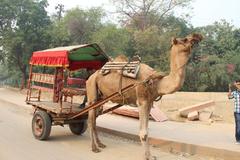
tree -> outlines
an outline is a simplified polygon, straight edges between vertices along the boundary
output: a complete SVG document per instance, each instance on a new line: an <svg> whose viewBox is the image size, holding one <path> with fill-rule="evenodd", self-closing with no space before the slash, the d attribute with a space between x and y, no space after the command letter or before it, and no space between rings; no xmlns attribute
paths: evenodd
<svg viewBox="0 0 240 160"><path fill-rule="evenodd" d="M239 30L236 29L231 25L225 21L220 21L222 22L217 22L212 25L207 26L194 29L198 32L202 33L204 37L204 41L200 42L200 49L193 51L193 57L187 71L191 74L186 74L186 83L185 90L198 91L226 91L228 87L228 83L231 83L232 81L240 78L239 74L240 74L239 70L240 66L239 46ZM235 70L229 72L227 68L230 65L235 66Z"/></svg>
<svg viewBox="0 0 240 160"><path fill-rule="evenodd" d="M92 34L93 34L99 30L102 26L102 20L105 14L102 8L98 7L100 8L91 8L87 10L79 9L81 8L76 8L66 11L66 14L64 18L63 17L63 22L65 25L68 31L72 42L78 44L88 43L91 39Z"/></svg>
<svg viewBox="0 0 240 160"><path fill-rule="evenodd" d="M64 19L59 19L61 20L55 20L54 22L54 19L52 23L49 27L47 31L50 36L50 41L49 46L50 48L61 46L66 46L71 44L72 43L71 38L71 37L67 28L66 23L62 20Z"/></svg>
<svg viewBox="0 0 240 160"><path fill-rule="evenodd" d="M7 6L12 9L6 10L5 15L0 16L6 24L2 26L9 26L3 29L2 40L3 40L2 44L4 57L5 62L9 69L15 71L20 71L22 74L22 83L21 87L23 88L26 80L27 74L27 70L28 62L32 52L44 48L48 45L48 41L49 37L46 33L47 28L50 23L50 18L49 18L45 9L47 5L47 1L45 0L36 1L32 0L8 0L4 4L0 4L1 7ZM6 15L12 15L10 16L4 16Z"/></svg>
<svg viewBox="0 0 240 160"><path fill-rule="evenodd" d="M136 0L112 0L113 4L117 7L117 12L121 15L123 20L122 19L123 24L135 26L137 29L144 30L150 26L158 24L160 24L163 18L171 14L173 10L177 8L178 7L184 7L188 5L191 1L192 0Z"/></svg>
<svg viewBox="0 0 240 160"><path fill-rule="evenodd" d="M15 15L16 11L16 6L14 7L13 8L12 3L17 4L15 3L19 3L19 1L17 0L1 0L0 7L0 34L1 40L4 33L7 29L11 28L12 25L14 25L15 21L14 21L16 17Z"/></svg>
<svg viewBox="0 0 240 160"><path fill-rule="evenodd" d="M64 9L64 5L62 4L57 4L57 6L55 6L55 8L57 11L57 16L56 14L58 21L60 21L60 20L63 16L63 14L65 10Z"/></svg>
<svg viewBox="0 0 240 160"><path fill-rule="evenodd" d="M106 24L106 25L102 27L99 31L94 33L92 36L91 41L94 43L98 43L105 52L112 56L116 56L118 54L126 54L128 48L129 40L130 42L130 37L129 33L126 29L122 28L117 28L116 25L112 24Z"/></svg>
<svg viewBox="0 0 240 160"><path fill-rule="evenodd" d="M160 41L159 31L157 27L156 26L153 26L149 27L143 31L139 31L139 30L134 32L134 36L135 44L137 45L135 45L137 53L138 54L141 56L148 55L153 55L159 53L160 53L159 43Z"/></svg>
<svg viewBox="0 0 240 160"><path fill-rule="evenodd" d="M48 31L51 36L50 41L51 39L50 47L62 46L78 44L90 43L92 40L92 36L97 32L103 27L102 22L102 20L105 14L102 8L92 8L85 10L77 7L66 11L65 16L60 19L56 19L53 15L52 22L52 23Z"/></svg>
<svg viewBox="0 0 240 160"><path fill-rule="evenodd" d="M128 29L132 36L132 51L136 52L133 54L139 54L146 63L147 61L149 65L156 68L156 69L165 71L169 69L168 66L168 52L169 50L171 37L182 36L187 34L191 29L188 28L186 21L180 18L173 17L173 12L176 8L181 7L185 7L190 4L191 0L136 0L112 0L117 8L117 12L120 14L123 26Z"/></svg>
<svg viewBox="0 0 240 160"><path fill-rule="evenodd" d="M144 31L140 30L132 30L132 31L135 53L141 56L143 60L144 61L148 63L148 64L158 70L164 71L168 71L169 69L169 50L171 43L171 38L174 37L183 37L190 33L191 32L191 28L189 28L186 24L185 20L172 16L168 16L162 19L164 25L160 27L156 25L153 25L145 29Z"/></svg>

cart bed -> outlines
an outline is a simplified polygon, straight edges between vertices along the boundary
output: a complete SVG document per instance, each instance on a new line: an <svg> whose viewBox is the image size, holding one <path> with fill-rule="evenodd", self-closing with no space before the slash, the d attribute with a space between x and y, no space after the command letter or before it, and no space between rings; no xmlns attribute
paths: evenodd
<svg viewBox="0 0 240 160"><path fill-rule="evenodd" d="M44 110L49 111L56 114L72 114L77 113L83 109L79 108L79 104L75 103L66 102L62 102L62 110L61 112L60 103L55 103L51 101L28 101L27 104L29 104L33 106ZM72 109L71 111L71 107L72 105Z"/></svg>

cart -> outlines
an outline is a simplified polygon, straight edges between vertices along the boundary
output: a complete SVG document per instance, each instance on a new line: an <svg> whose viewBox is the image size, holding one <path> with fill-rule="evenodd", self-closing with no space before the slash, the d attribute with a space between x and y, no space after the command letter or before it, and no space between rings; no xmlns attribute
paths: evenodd
<svg viewBox="0 0 240 160"><path fill-rule="evenodd" d="M92 70L98 70L106 63L112 64L112 62L108 62L109 58L97 44L87 44L81 45L55 48L33 52L31 59L30 58L29 77L27 87L26 103L33 106L34 110L34 114L32 120L32 132L35 138L39 140L46 140L49 136L51 131L51 127L57 125L63 126L68 124L72 133L76 135L80 135L86 131L87 125L88 111L102 107L107 102L115 98L121 98L123 93L125 93L134 88L140 84L146 83L150 80L148 79L138 83L131 84L108 96L84 108L80 108L80 103L73 103L73 97L76 96L86 95L86 85L85 87L86 78L75 78L70 76L72 72L83 69ZM100 115L107 113L122 106L122 104L116 104L116 105L101 111ZM126 64L117 64L117 68L122 69L129 65L131 69L133 62L126 62ZM51 94L53 98L45 100L41 97L43 91ZM77 85L77 88L72 87L72 85Z"/></svg>
<svg viewBox="0 0 240 160"><path fill-rule="evenodd" d="M63 126L67 124L73 134L80 135L86 131L87 127L87 120L88 115L87 113L91 108L87 107L82 109L78 107L80 104L73 102L73 97L76 96L86 95L86 90L85 85L86 79L81 78L73 78L69 74L80 69L95 70L99 69L108 61L108 57L97 44L85 44L81 45L55 48L33 52L32 56L30 60L29 75L27 86L27 90L26 103L33 106L34 110L34 114L32 120L32 132L35 138L40 140L44 140L48 138L50 134L52 126L57 125ZM46 100L41 96L43 91L51 94L52 98Z"/></svg>

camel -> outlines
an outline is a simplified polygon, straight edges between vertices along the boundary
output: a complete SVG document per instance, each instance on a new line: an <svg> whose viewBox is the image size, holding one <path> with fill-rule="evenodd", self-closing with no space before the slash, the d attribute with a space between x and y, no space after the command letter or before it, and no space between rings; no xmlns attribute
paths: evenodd
<svg viewBox="0 0 240 160"><path fill-rule="evenodd" d="M133 79L124 77L120 77L119 72L112 70L108 75L104 75L100 74L100 71L96 71L95 73L90 76L86 83L87 95L88 99L87 103L89 105L97 101L99 97L103 98L108 96L115 92L119 92L119 79L121 79L121 84L122 88L123 88L131 84L146 81L146 83L142 83L138 85L133 89L126 93L122 93L122 97L112 99L112 101L121 104L125 104L134 105L139 107L139 114L140 126L139 135L143 148L143 159L146 160L155 159L150 153L149 145L148 140L148 125L150 109L153 105L153 101L160 96L173 93L179 90L182 86L184 82L186 65L190 57L192 48L194 44L199 42L202 40L202 36L199 34L193 34L183 38L173 38L170 53L170 71L169 75L164 76L156 71L148 65L141 63L140 68L137 79ZM102 151L98 148L105 148L106 146L99 140L96 129L96 118L97 114L96 110L90 110L88 117L88 124L92 147L92 152L98 152ZM114 60L117 61L127 61L127 57L121 56Z"/></svg>

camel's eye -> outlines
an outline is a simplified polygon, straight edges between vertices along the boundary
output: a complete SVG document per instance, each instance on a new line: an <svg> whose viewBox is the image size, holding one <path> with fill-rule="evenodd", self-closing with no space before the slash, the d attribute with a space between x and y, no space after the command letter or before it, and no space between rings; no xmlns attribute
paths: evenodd
<svg viewBox="0 0 240 160"><path fill-rule="evenodd" d="M185 43L188 41L187 37L186 39L185 37L182 41Z"/></svg>

